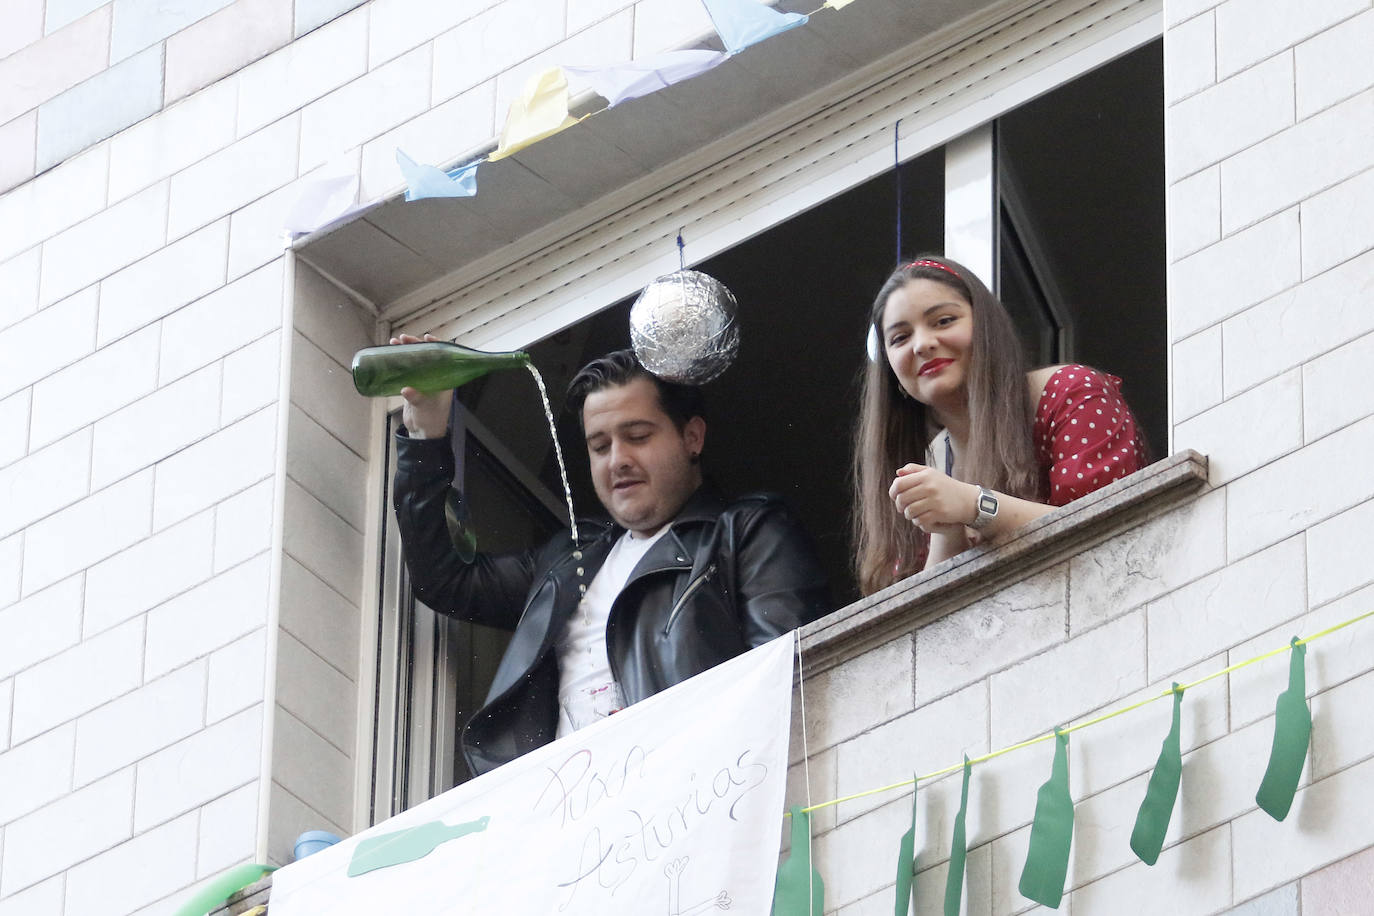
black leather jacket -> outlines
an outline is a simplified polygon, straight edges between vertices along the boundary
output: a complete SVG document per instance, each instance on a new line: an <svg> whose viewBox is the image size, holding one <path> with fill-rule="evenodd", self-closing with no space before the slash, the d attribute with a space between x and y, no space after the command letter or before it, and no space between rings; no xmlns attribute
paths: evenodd
<svg viewBox="0 0 1374 916"><path fill-rule="evenodd" d="M608 660L627 704L636 702L823 615L828 609L828 585L809 539L778 499L752 495L728 504L704 486L691 497L665 535L642 558L612 606L607 629ZM504 555L479 555L465 564L450 545L442 506L454 469L447 441L398 438L394 504L414 593L418 599L438 612L514 631L483 706L463 729L462 748L473 773L483 773L553 739L557 730L559 674L554 646L580 597L579 584L589 584L623 529L606 522L578 522L582 542L576 550L565 532L539 549Z"/></svg>

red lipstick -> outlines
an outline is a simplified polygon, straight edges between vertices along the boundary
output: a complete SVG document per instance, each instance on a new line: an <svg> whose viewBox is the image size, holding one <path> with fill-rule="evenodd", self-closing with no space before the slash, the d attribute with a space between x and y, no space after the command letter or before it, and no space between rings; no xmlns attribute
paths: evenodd
<svg viewBox="0 0 1374 916"><path fill-rule="evenodd" d="M924 376L936 373L952 363L954 361L948 358L936 358L928 361L922 365L917 375Z"/></svg>

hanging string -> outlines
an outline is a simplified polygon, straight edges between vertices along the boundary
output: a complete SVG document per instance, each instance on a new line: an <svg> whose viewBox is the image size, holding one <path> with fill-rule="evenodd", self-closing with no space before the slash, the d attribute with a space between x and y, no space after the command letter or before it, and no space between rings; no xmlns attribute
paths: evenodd
<svg viewBox="0 0 1374 916"><path fill-rule="evenodd" d="M896 252L894 263L898 264L902 263L903 257L902 232L902 179L899 156L899 130L901 119L898 119L894 127L894 171L896 187L896 218L895 222Z"/></svg>
<svg viewBox="0 0 1374 916"><path fill-rule="evenodd" d="M1058 729L1058 733L1069 733L1098 724L1133 711L1160 699L1172 697L1176 691L1182 692L1217 678L1289 651L1296 646L1307 644L1374 615L1374 611L1370 611L1326 628L1310 636L1229 666L1188 683L1181 684L1132 704L1067 727ZM816 804L803 810L807 813L816 810L915 785L962 769L964 765L962 761L925 775ZM1057 733L1052 732L969 759L968 763L977 764L1055 738Z"/></svg>
<svg viewBox="0 0 1374 916"><path fill-rule="evenodd" d="M685 245L682 233L684 227L679 229L676 239L676 243L679 251L680 270L685 270Z"/></svg>

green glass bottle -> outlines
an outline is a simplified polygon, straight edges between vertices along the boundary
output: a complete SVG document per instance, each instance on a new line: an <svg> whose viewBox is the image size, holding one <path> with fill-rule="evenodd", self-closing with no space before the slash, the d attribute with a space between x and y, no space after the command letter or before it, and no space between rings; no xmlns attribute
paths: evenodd
<svg viewBox="0 0 1374 916"><path fill-rule="evenodd" d="M531 358L523 351L486 352L445 341L426 341L417 343L370 347L357 352L352 362L352 374L356 390L366 397L381 397L399 394L403 387L412 387L427 394L458 387L494 371L527 367Z"/></svg>

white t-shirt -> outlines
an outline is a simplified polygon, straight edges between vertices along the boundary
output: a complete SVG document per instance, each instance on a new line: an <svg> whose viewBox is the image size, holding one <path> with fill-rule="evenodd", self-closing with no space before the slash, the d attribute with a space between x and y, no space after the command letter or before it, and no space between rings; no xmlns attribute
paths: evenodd
<svg viewBox="0 0 1374 916"><path fill-rule="evenodd" d="M627 531L616 541L569 620L556 648L560 673L558 738L563 737L623 708L624 702L610 668L606 643L606 631L612 603L622 590L635 567L651 546L670 529L665 524L658 532L647 538L638 537Z"/></svg>

